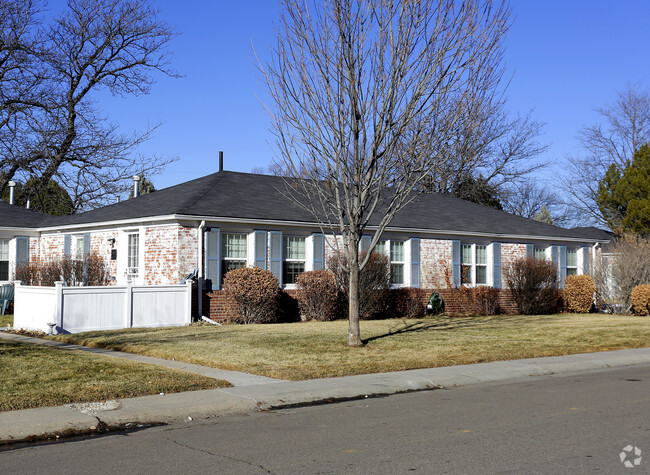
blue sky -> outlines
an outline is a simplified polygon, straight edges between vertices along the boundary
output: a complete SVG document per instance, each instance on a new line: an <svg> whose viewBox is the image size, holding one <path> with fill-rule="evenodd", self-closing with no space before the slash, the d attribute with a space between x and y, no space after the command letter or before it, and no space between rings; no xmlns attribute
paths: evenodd
<svg viewBox="0 0 650 475"><path fill-rule="evenodd" d="M136 98L101 98L101 108L125 133L158 122L164 123L139 151L144 154L160 154L178 157L178 161L170 165L164 174L152 179L158 189L215 172L218 167L218 150L224 150L226 169L249 172L253 167L268 165L273 155L273 136L268 132L269 121L259 100L264 94L252 55L251 43L262 56L268 54L273 43L273 26L279 12L275 0L257 0L235 1L161 0L156 3L163 19L176 28L181 35L172 42L173 65L184 77L180 79L159 77L150 95ZM524 114L532 109L534 118L546 124L541 141L550 145L549 151L540 159L554 162L554 170L561 170L567 155L579 152L576 135L581 126L591 124L599 118L593 109L612 102L617 92L632 82L647 88L650 75L647 34L650 24L650 2L646 0L591 1L551 0L512 0L513 24L506 41L507 72L514 75L508 91L508 110Z"/></svg>

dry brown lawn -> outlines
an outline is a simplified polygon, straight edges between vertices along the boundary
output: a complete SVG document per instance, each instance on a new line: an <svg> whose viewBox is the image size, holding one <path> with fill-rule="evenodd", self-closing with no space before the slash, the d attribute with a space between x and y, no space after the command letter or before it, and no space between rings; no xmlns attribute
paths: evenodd
<svg viewBox="0 0 650 475"><path fill-rule="evenodd" d="M257 325L227 325L219 327L204 324L176 328L134 329L55 336L56 340L190 362L225 369L243 371L278 378L296 380L455 365L494 361L603 351L650 346L650 318L597 314L561 314L538 316L502 316L455 318L436 317L414 320L397 319L361 322L361 330L367 344L362 348L350 348L345 345L347 321Z"/></svg>
<svg viewBox="0 0 650 475"><path fill-rule="evenodd" d="M109 399L223 387L231 386L228 382L209 378L188 372L168 369L160 366L133 362L110 357L5 340L0 340L0 411L5 411L80 402L94 402Z"/></svg>

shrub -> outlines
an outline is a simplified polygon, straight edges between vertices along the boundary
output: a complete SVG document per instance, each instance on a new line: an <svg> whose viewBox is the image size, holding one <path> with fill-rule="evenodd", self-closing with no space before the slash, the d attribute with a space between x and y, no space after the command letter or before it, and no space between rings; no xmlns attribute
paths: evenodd
<svg viewBox="0 0 650 475"><path fill-rule="evenodd" d="M549 261L532 258L524 258L515 261L509 265L505 266L505 279L520 313L525 315L551 313L557 310L560 297L556 266Z"/></svg>
<svg viewBox="0 0 650 475"><path fill-rule="evenodd" d="M67 256L39 263L19 267L16 271L16 279L28 285L54 286L56 281L63 281L65 286L98 286L107 285L110 280L110 271L102 257L94 253L90 253L81 260Z"/></svg>
<svg viewBox="0 0 650 475"><path fill-rule="evenodd" d="M338 317L338 296L339 292L335 276L332 272L325 270L305 272L297 276L297 295L301 318L305 320L329 321Z"/></svg>
<svg viewBox="0 0 650 475"><path fill-rule="evenodd" d="M644 284L634 287L631 292L631 300L634 312L637 315L650 315L650 284Z"/></svg>
<svg viewBox="0 0 650 475"><path fill-rule="evenodd" d="M255 267L232 269L225 275L223 288L229 301L237 308L239 320L243 323L269 323L277 320L278 305L280 290L278 281L271 272Z"/></svg>
<svg viewBox="0 0 650 475"><path fill-rule="evenodd" d="M634 287L644 284L650 284L650 240L633 234L627 234L617 239L607 250L607 254L602 256L600 262L596 262L594 275L596 283L596 296L599 304L616 313L630 313L632 308L631 292Z"/></svg>
<svg viewBox="0 0 650 475"><path fill-rule="evenodd" d="M396 288L389 291L388 307L386 315L395 318L422 318L425 313L425 307L421 297L420 290L415 288Z"/></svg>
<svg viewBox="0 0 650 475"><path fill-rule="evenodd" d="M589 312L593 305L594 294L595 290L595 282L589 275L570 275L565 278L564 298L569 311L579 313L585 313Z"/></svg>
<svg viewBox="0 0 650 475"><path fill-rule="evenodd" d="M495 315L499 313L499 305L498 301L499 295L499 290L493 287L483 286L472 288L472 295L475 308L475 312L479 315Z"/></svg>
<svg viewBox="0 0 650 475"><path fill-rule="evenodd" d="M359 277L359 296L360 318L365 319L377 318L385 315L387 306L390 287L390 271L387 257L373 252ZM347 258L339 254L329 259L328 268L335 274L337 286L341 290L344 301L348 303L349 295L349 275L347 271ZM359 256L360 261L366 258L363 252Z"/></svg>

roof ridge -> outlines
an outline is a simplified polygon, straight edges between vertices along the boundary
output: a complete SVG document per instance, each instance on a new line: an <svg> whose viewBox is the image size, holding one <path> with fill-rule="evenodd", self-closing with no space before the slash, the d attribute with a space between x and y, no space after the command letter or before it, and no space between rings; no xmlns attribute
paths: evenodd
<svg viewBox="0 0 650 475"><path fill-rule="evenodd" d="M217 172L212 175L216 175L216 179L210 187L206 189L206 191L195 200L191 203L189 205L185 205L182 209L183 212L191 208L204 198L208 193L212 191L217 184L224 178L225 174L230 172L223 170L221 172Z"/></svg>

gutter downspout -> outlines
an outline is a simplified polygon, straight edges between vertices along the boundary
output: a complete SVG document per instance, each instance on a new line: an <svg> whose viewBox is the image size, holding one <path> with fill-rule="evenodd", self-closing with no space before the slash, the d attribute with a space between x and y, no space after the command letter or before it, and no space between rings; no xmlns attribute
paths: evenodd
<svg viewBox="0 0 650 475"><path fill-rule="evenodd" d="M204 236L205 219L198 225L197 238L198 271L197 286L197 290L198 300L197 305L198 315L201 320L205 319L203 312L203 295L204 273L203 243Z"/></svg>

